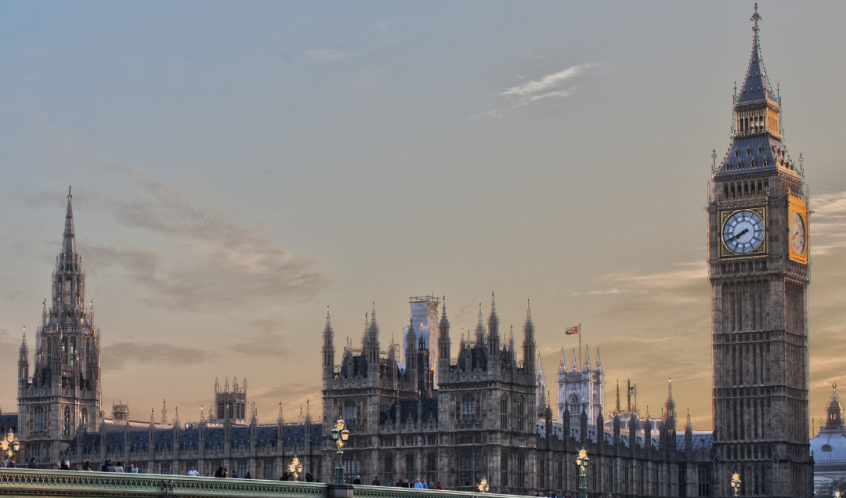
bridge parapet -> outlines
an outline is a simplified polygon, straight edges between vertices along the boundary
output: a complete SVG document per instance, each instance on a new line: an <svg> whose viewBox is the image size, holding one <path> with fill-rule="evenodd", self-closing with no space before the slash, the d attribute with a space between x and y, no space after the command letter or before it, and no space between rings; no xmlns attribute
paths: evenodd
<svg viewBox="0 0 846 498"><path fill-rule="evenodd" d="M513 498L512 496L488 493L484 494L456 491L400 488L383 486L351 485L338 485L340 493L332 493L332 484L246 479L240 479L151 474L68 471L36 469L0 468L0 496L36 496L54 498L94 497L99 498L148 498L152 497L171 498L330 498L340 495L357 498Z"/></svg>
<svg viewBox="0 0 846 498"><path fill-rule="evenodd" d="M245 479L229 479L167 475L45 470L0 468L0 495L35 495L51 497L109 497L138 498L155 496L168 498L172 497L283 498L327 498L327 485L322 483L288 482Z"/></svg>

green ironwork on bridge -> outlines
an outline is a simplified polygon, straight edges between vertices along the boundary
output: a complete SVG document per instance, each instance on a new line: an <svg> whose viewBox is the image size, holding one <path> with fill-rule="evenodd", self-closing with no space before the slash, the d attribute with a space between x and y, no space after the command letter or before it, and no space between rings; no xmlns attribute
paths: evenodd
<svg viewBox="0 0 846 498"><path fill-rule="evenodd" d="M343 495L358 498L481 498L483 494L454 491L423 489L412 489L381 486L340 485L342 493L332 492L336 485L320 483L203 477L192 477L171 475L70 471L9 468L0 468L0 496L19 496L117 498L182 497L275 498L331 498ZM484 498L504 498L508 495L485 493ZM344 493L348 489L352 493Z"/></svg>

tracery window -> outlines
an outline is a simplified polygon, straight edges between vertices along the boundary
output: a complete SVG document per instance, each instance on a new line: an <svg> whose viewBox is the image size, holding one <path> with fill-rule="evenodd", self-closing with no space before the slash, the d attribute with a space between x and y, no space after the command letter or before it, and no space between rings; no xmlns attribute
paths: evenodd
<svg viewBox="0 0 846 498"><path fill-rule="evenodd" d="M524 425L524 417L525 405L524 398L520 397L517 402L516 412L517 418L517 430L522 433L525 430Z"/></svg>
<svg viewBox="0 0 846 498"><path fill-rule="evenodd" d="M44 431L44 415L43 408L37 407L35 410L35 423L34 428L35 432L40 432Z"/></svg>
<svg viewBox="0 0 846 498"><path fill-rule="evenodd" d="M476 419L476 402L475 398L471 395L466 395L462 400L461 415L461 419L467 421Z"/></svg>
<svg viewBox="0 0 846 498"><path fill-rule="evenodd" d="M65 407L64 412L63 435L67 436L70 434L71 416L69 407Z"/></svg>
<svg viewBox="0 0 846 498"><path fill-rule="evenodd" d="M503 396L501 400L501 429L508 430L508 400L506 396Z"/></svg>
<svg viewBox="0 0 846 498"><path fill-rule="evenodd" d="M357 419L358 409L357 411L358 405L353 402L347 402L345 405L345 420L350 421L354 421Z"/></svg>

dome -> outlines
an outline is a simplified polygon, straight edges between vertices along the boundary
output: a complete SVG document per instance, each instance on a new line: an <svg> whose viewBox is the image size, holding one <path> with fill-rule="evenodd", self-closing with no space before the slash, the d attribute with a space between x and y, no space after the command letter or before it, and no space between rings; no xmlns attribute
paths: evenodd
<svg viewBox="0 0 846 498"><path fill-rule="evenodd" d="M830 470L846 470L846 430L842 427L835 429L822 428L817 435L810 440L810 448L812 452L815 463L815 472Z"/></svg>

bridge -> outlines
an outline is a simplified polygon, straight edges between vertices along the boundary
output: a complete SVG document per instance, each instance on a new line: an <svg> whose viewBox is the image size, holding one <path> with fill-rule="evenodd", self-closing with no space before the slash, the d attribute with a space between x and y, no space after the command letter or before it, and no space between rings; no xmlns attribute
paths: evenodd
<svg viewBox="0 0 846 498"><path fill-rule="evenodd" d="M178 497L197 498L221 497L230 498L481 498L482 494L441 490L427 490L377 486L334 484L204 477L193 477L170 475L69 471L33 469L0 468L0 496L36 496L52 498L84 497L89 498L174 498ZM486 493L485 497L496 498L509 496Z"/></svg>

